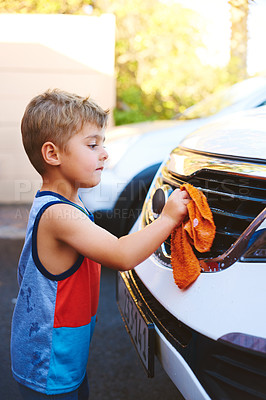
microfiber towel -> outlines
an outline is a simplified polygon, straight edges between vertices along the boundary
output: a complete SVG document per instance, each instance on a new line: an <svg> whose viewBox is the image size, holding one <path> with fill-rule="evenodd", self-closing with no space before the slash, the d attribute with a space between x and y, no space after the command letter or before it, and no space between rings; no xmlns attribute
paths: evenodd
<svg viewBox="0 0 266 400"><path fill-rule="evenodd" d="M190 184L186 183L179 187L182 190L186 190L191 198L190 202L188 204L188 219L185 219L181 225L174 229L171 235L171 262L173 270L173 274L175 282L180 289L184 289L197 279L201 271L200 265L205 262L198 260L193 251L192 244L201 253L209 251L212 245L215 236L216 228L213 219L212 213L210 209L205 195L199 190Z"/></svg>

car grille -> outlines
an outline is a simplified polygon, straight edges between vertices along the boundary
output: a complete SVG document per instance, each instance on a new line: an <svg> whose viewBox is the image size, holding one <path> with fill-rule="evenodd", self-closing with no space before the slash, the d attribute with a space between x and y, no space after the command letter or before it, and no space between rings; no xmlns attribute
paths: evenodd
<svg viewBox="0 0 266 400"><path fill-rule="evenodd" d="M250 224L266 206L266 180L250 177L241 177L237 175L209 170L211 171L198 171L190 177L186 178L164 171L165 181L171 183L171 187L175 188L185 183L189 183L199 189L206 195L208 203L213 214L214 221L216 226L216 235L211 249L209 253L199 254L195 249L195 254L200 258L211 258L216 257L224 253L238 238ZM170 240L166 243L169 247Z"/></svg>
<svg viewBox="0 0 266 400"><path fill-rule="evenodd" d="M194 252L197 258L207 260L208 266L205 272L216 271L226 268L240 258L247 247L248 241L261 222L265 218L266 208L266 160L245 160L223 156L210 155L198 153L179 147L172 152L168 160L159 171L152 187L149 192L143 207L142 222L143 226L149 224L159 216L155 213L160 212L160 205L157 201L162 197L162 191L166 199L172 190L186 183L190 184L202 191L205 195L213 215L216 228L216 235L210 251L205 253L200 253L193 247ZM171 235L153 254L165 266L171 267L171 252L170 248ZM153 197L158 189L162 189L159 195L153 203Z"/></svg>
<svg viewBox="0 0 266 400"><path fill-rule="evenodd" d="M245 350L232 346L225 346L222 342L218 341L216 346L212 349L208 346L200 372L201 380L204 386L207 387L212 399L218 399L229 400L233 399L250 400L266 399L266 361L265 354Z"/></svg>

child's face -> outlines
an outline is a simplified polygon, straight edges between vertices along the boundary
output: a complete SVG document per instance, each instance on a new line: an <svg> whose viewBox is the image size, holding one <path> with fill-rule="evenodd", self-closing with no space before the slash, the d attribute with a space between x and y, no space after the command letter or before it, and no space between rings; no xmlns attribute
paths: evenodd
<svg viewBox="0 0 266 400"><path fill-rule="evenodd" d="M72 186L78 187L93 187L100 183L102 171L104 167L104 163L108 157L108 154L103 146L105 138L104 133L101 129L94 125L89 124L85 124L82 130L71 138L68 142L66 151L61 153L61 162L60 166L63 177L69 181Z"/></svg>

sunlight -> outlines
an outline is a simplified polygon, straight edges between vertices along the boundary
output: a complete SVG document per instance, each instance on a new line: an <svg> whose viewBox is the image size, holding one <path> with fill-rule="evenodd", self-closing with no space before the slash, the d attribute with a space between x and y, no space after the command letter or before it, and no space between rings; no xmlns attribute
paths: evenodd
<svg viewBox="0 0 266 400"><path fill-rule="evenodd" d="M230 36L231 32L230 25L230 7L227 0L223 0L161 0L162 3L169 4L169 2L176 2L186 8L192 9L201 15L206 21L206 34L203 39L207 49L198 49L198 55L203 63L215 66L225 66L229 60L230 56ZM266 26L265 22L266 14L266 0L255 0L250 6L250 13L248 23L249 35L248 52L247 67L249 75L253 75L266 70L266 55L264 51L264 40L266 36Z"/></svg>
<svg viewBox="0 0 266 400"><path fill-rule="evenodd" d="M228 63L230 56L230 13L229 15L230 7L226 0L182 0L161 0L166 4L172 1L174 1L186 8L196 11L205 20L206 32L203 38L203 42L207 48L200 48L197 50L197 54L203 64L214 66L223 67Z"/></svg>
<svg viewBox="0 0 266 400"><path fill-rule="evenodd" d="M249 29L250 35L248 45L248 71L251 75L256 73L261 72L266 70L266 55L264 50L265 44L266 30L266 26L265 22L266 18L266 0L256 0L255 4L250 8L249 25Z"/></svg>

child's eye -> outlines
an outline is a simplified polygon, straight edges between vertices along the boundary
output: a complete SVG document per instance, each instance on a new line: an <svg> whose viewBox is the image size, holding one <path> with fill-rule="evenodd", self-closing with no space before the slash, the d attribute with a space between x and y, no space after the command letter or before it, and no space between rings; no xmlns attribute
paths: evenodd
<svg viewBox="0 0 266 400"><path fill-rule="evenodd" d="M98 146L96 145L98 144L91 144L87 146L90 148L93 149Z"/></svg>

